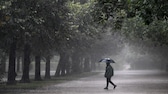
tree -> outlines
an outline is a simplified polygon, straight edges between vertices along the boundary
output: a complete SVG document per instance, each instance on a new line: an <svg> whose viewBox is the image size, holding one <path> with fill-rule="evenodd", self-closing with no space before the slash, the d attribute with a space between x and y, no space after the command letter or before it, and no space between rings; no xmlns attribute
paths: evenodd
<svg viewBox="0 0 168 94"><path fill-rule="evenodd" d="M8 19L8 18L5 14L5 12L7 5L3 4L6 2L2 0L0 2L0 45L1 43L0 48L0 79L1 81L3 77L6 70L6 63L8 50L6 46L7 46L6 37L7 33L6 35L5 28L6 30L5 26L6 22Z"/></svg>
<svg viewBox="0 0 168 94"><path fill-rule="evenodd" d="M26 42L24 45L24 58L23 65L24 63L23 68L23 74L21 80L21 82L25 83L29 83L30 82L29 73L29 67L31 62L30 59L31 48L29 43Z"/></svg>
<svg viewBox="0 0 168 94"><path fill-rule="evenodd" d="M51 78L50 73L50 62L51 56L49 55L47 56L46 57L46 62L45 75L45 79L50 79Z"/></svg>

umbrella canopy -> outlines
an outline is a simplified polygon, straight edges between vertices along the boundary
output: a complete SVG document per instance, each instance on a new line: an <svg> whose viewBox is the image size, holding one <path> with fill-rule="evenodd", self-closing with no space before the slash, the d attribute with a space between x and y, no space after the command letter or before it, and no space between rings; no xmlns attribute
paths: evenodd
<svg viewBox="0 0 168 94"><path fill-rule="evenodd" d="M111 63L115 63L115 61L110 58L103 58L105 59L101 59L99 62Z"/></svg>

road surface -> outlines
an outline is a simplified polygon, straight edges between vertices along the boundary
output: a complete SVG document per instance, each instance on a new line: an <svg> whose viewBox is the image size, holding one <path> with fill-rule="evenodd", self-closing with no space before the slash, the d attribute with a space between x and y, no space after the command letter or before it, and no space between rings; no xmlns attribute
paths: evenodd
<svg viewBox="0 0 168 94"><path fill-rule="evenodd" d="M168 94L168 75L167 73L154 70L155 71L117 71L116 70L115 75L112 79L113 82L118 85L117 86L114 90L112 85L109 85L109 89L108 90L104 90L104 88L106 84L105 78L103 77L104 73L102 71L100 74L84 78L81 78L77 80L72 81L68 81L64 83L56 84L57 85L48 86L35 90L22 91L21 94Z"/></svg>

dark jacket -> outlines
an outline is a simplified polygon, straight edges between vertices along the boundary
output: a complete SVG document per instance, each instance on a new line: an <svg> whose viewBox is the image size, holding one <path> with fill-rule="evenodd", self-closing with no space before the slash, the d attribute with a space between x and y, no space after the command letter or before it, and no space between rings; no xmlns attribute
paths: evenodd
<svg viewBox="0 0 168 94"><path fill-rule="evenodd" d="M113 69L111 65L110 65L106 66L106 68L105 75L103 75L107 78L111 78L113 75L114 74Z"/></svg>

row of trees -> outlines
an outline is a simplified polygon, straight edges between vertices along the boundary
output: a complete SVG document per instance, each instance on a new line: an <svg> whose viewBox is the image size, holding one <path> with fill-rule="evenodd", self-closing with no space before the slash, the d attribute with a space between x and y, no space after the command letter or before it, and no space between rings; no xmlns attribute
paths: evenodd
<svg viewBox="0 0 168 94"><path fill-rule="evenodd" d="M46 62L46 69L45 78L50 79L50 60L54 54L60 54L60 59L56 71L55 76L60 76L77 73L80 73L84 71L91 71L95 66L95 60L97 63L97 57L96 53L92 53L93 51L93 47L95 42L94 40L100 37L99 30L93 22L91 14L93 2L86 3L87 0L81 0L77 1L69 0L71 1L57 0L13 0L3 1L1 0L0 4L0 12L1 16L0 23L0 39L0 44L1 42L0 48L5 55L5 57L9 55L8 79L8 84L14 84L16 83L15 79L16 75L16 57L20 57L23 58L23 74L21 80L24 84L26 82L30 82L29 74L30 64L32 60L35 61L35 80L41 80L40 65L42 57Z"/></svg>

